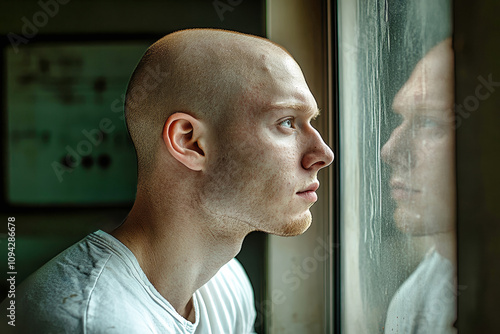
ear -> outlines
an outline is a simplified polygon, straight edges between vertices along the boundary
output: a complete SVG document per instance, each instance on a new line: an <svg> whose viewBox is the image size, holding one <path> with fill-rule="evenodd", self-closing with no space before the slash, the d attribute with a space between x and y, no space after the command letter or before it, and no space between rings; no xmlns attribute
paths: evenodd
<svg viewBox="0 0 500 334"><path fill-rule="evenodd" d="M203 169L206 161L205 154L205 143L206 127L203 122L185 113L178 112L170 116L165 123L162 135L165 146L173 157L188 168L195 171L199 171Z"/></svg>

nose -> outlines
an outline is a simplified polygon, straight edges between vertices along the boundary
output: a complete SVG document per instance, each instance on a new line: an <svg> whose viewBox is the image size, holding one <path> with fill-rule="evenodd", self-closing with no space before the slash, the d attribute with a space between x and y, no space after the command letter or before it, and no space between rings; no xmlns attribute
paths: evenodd
<svg viewBox="0 0 500 334"><path fill-rule="evenodd" d="M302 159L302 167L307 170L312 170L317 171L322 168L326 167L332 163L334 159L334 154L328 145L326 145L318 131L316 129L312 128L311 140L306 154L305 153Z"/></svg>
<svg viewBox="0 0 500 334"><path fill-rule="evenodd" d="M399 125L391 134L390 138L384 145L381 150L381 157L383 161L393 167L398 166L411 167L414 163L411 154L411 139L412 135L410 131L403 125Z"/></svg>

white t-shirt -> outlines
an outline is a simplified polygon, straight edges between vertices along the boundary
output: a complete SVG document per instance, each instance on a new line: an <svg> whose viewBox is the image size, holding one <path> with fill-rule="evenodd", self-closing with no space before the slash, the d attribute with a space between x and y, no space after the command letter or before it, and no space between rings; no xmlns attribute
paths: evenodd
<svg viewBox="0 0 500 334"><path fill-rule="evenodd" d="M430 251L412 274L400 287L392 299L388 309L385 327L385 333L446 334L453 334L457 332L454 323L456 319L456 288L453 264L436 251Z"/></svg>
<svg viewBox="0 0 500 334"><path fill-rule="evenodd" d="M31 276L16 289L16 328L8 326L9 332L20 333L115 333L119 334L136 333L192 333L237 334L252 333L256 315L252 289L245 271L235 258L220 269L216 275L193 295L196 321L192 323L180 316L167 300L161 296L145 275L132 252L124 245L112 236L102 231L97 231L61 253ZM0 305L4 311L8 306L7 299ZM0 326L5 326L7 322L4 317Z"/></svg>

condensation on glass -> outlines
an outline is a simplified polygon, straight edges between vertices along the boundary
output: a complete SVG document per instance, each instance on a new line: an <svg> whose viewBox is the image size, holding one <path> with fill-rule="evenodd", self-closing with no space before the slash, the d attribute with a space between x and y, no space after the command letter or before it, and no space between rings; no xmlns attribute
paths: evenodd
<svg viewBox="0 0 500 334"><path fill-rule="evenodd" d="M343 333L454 333L456 317L456 242L454 77L451 7L451 0L370 1L360 0L340 0L338 4L339 32L340 141L341 209L341 282L342 290L341 321Z"/></svg>

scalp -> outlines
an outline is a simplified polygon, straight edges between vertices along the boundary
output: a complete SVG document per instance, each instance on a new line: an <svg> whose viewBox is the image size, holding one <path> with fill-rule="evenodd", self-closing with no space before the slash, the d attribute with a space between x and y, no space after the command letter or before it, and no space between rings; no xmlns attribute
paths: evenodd
<svg viewBox="0 0 500 334"><path fill-rule="evenodd" d="M165 36L149 47L135 69L128 86L125 102L125 115L128 129L135 147L138 159L139 179L150 172L155 163L156 153L160 144L163 126L170 115L176 112L184 112L204 121L215 131L237 110L238 100L248 87L255 84L256 80L269 71L270 57L291 57L282 47L263 38L230 31L211 29L190 29L176 32Z"/></svg>

